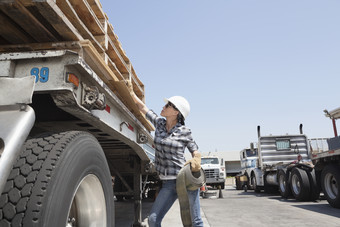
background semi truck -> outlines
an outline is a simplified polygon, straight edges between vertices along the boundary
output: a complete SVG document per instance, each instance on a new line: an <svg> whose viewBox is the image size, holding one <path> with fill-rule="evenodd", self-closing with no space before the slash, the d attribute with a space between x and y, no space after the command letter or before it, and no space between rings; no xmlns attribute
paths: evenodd
<svg viewBox="0 0 340 227"><path fill-rule="evenodd" d="M143 195L152 190L157 178L153 166L154 151L150 132L154 129L134 104L126 84L130 80L137 95L144 101L144 85L138 78L128 58L122 48L98 0L71 0L65 1L37 0L9 0L0 2L0 188L0 226L111 226L115 226L114 195L118 198L130 197L134 199L135 218L131 221L134 226L141 226L141 200Z"/></svg>
<svg viewBox="0 0 340 227"><path fill-rule="evenodd" d="M287 170L283 167L290 165L297 159L298 155L302 158L301 163L310 163L309 154L309 149L307 137L301 133L302 134L287 135L280 135L260 136L260 126L258 126L258 137L257 148L255 149L252 143L250 149L241 152L241 163L243 163L242 173L248 178L248 188L258 191L263 190L261 189L269 190L278 186L278 179L277 177L279 170L284 169L285 172ZM257 154L256 159L254 159L254 153Z"/></svg>
<svg viewBox="0 0 340 227"><path fill-rule="evenodd" d="M257 191L269 189L278 188L282 197L287 198L293 195L297 200L306 201L313 201L318 199L322 191L330 206L340 209L340 139L337 134L335 120L340 117L340 108L329 112L326 110L326 116L332 119L335 137L328 139L310 139L309 141L302 131L302 125L300 125L300 134L296 135L260 136L260 128L258 125L258 138L257 149L251 145L251 149L241 151L242 173L247 178L246 187ZM257 153L256 159L252 154Z"/></svg>

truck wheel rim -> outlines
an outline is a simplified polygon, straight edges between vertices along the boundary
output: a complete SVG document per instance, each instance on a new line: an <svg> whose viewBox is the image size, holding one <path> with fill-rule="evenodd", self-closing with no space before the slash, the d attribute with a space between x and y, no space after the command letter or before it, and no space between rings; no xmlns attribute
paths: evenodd
<svg viewBox="0 0 340 227"><path fill-rule="evenodd" d="M106 206L104 192L101 184L98 178L94 174L89 174L82 180L77 189L73 197L71 207L70 206L66 227L83 226L106 226L107 215L106 212Z"/></svg>
<svg viewBox="0 0 340 227"><path fill-rule="evenodd" d="M279 182L280 190L283 192L285 192L286 186L286 181L284 176L282 175L281 174L279 178Z"/></svg>
<svg viewBox="0 0 340 227"><path fill-rule="evenodd" d="M300 181L298 177L299 176L293 175L292 178L292 188L294 192L296 195L300 194L301 188Z"/></svg>
<svg viewBox="0 0 340 227"><path fill-rule="evenodd" d="M324 183L327 194L330 198L331 199L336 199L336 198L338 194L338 181L337 183L336 179L333 174L329 173L325 175L325 183Z"/></svg>

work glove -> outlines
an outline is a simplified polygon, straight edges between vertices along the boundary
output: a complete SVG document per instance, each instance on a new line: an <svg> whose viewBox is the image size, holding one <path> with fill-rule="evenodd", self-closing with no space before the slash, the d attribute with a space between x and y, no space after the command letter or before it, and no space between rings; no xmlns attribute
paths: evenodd
<svg viewBox="0 0 340 227"><path fill-rule="evenodd" d="M194 172L199 172L201 168L201 155L200 153L196 153L194 157L190 160L189 160L184 164L186 165L190 163L191 165L191 171Z"/></svg>

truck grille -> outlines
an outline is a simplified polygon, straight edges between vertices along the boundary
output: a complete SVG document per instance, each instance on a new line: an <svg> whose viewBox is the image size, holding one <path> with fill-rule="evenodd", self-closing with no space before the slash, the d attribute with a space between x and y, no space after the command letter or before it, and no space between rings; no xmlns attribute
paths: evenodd
<svg viewBox="0 0 340 227"><path fill-rule="evenodd" d="M207 179L208 178L218 178L219 176L219 169L207 169L205 170L204 171Z"/></svg>

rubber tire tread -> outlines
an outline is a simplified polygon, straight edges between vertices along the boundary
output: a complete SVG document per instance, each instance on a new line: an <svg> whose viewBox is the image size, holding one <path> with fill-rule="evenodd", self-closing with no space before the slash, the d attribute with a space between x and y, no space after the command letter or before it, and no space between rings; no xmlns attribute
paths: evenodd
<svg viewBox="0 0 340 227"><path fill-rule="evenodd" d="M303 201L308 201L310 198L310 185L308 176L306 171L298 168L293 168L291 175L290 184L292 193L296 200ZM294 175L297 175L299 179L301 185L301 189L299 194L296 194L293 189L292 180Z"/></svg>
<svg viewBox="0 0 340 227"><path fill-rule="evenodd" d="M332 207L336 208L340 208L340 192L339 190L337 196L335 199L331 199L328 195L326 189L325 191L324 181L325 175L330 172L331 173L334 175L338 184L338 189L340 190L340 166L333 164L329 165L327 165L323 170L321 174L321 182L322 190L328 202Z"/></svg>
<svg viewBox="0 0 340 227"><path fill-rule="evenodd" d="M309 200L311 201L315 201L319 199L320 195L320 189L317 182L315 171L315 169L310 170L312 171L307 171L308 179L309 177L310 187L310 196Z"/></svg>
<svg viewBox="0 0 340 227"><path fill-rule="evenodd" d="M0 226L5 227L9 226L40 227L46 226L46 223L42 223L43 216L47 209L45 205L49 199L48 194L51 189L49 185L53 179L55 170L64 163L58 162L64 154L73 152L65 152L66 148L70 146L74 140L87 139L97 142L98 146L103 153L97 141L91 134L85 132L73 131L54 134L44 135L44 137L34 138L27 140L22 151L13 167L3 192L0 197ZM112 203L108 211L114 213L113 197L112 186L108 194L112 199ZM114 215L111 216L112 221L108 220L110 225L114 225ZM49 227L59 225L57 224L48 224ZM100 154L101 156L105 158L104 154ZM112 179L108 179L110 184Z"/></svg>

